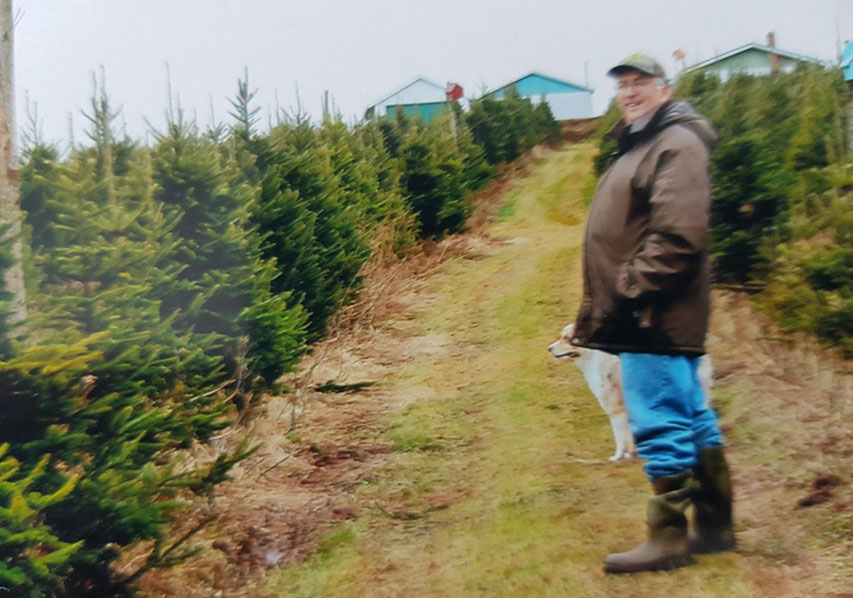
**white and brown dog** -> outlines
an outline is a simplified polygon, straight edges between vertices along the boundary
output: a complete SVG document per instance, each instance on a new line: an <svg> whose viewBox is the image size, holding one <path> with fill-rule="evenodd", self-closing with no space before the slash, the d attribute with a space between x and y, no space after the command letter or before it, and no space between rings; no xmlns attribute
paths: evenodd
<svg viewBox="0 0 853 598"><path fill-rule="evenodd" d="M599 402L603 410L609 417L616 445L616 452L608 459L614 462L630 459L635 455L635 444L628 422L623 396L620 364L618 356L602 351L574 346L571 342L574 330L573 322L564 328L560 338L549 346L548 350L555 358L572 360L581 370L590 389ZM706 404L709 400L712 375L712 367L710 357L706 355L700 359L698 374L704 391Z"/></svg>

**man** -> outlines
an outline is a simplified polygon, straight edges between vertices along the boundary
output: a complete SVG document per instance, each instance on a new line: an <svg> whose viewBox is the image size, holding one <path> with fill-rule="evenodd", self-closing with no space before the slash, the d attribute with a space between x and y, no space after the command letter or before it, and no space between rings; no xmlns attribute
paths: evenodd
<svg viewBox="0 0 853 598"><path fill-rule="evenodd" d="M608 74L617 80L617 102L623 117L611 133L619 140L613 163L601 178L588 216L583 256L584 292L572 343L620 355L624 397L631 429L655 495L648 504L649 540L633 550L605 557L605 571L614 573L676 568L693 562L690 554L734 549L731 482L714 411L704 406L704 396L697 375L698 358L705 352L705 338L710 310L708 244L711 189L708 172L709 153L717 139L709 123L684 102L673 102L662 66L650 57L635 53L611 69ZM694 504L694 536L689 536L685 508Z"/></svg>

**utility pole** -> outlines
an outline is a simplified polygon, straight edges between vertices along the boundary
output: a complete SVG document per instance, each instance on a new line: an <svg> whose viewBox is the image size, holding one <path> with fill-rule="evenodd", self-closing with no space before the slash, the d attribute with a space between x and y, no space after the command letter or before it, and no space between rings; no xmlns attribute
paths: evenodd
<svg viewBox="0 0 853 598"><path fill-rule="evenodd" d="M445 97L449 113L451 134L454 141L454 145L458 147L456 115L455 114L454 105L456 101L463 97L464 93L463 89L458 83L448 82L445 88Z"/></svg>
<svg viewBox="0 0 853 598"><path fill-rule="evenodd" d="M11 325L26 318L26 299L22 263L21 226L22 216L19 203L19 173L15 167L14 144L15 129L14 106L14 25L12 0L0 0L0 227L4 227L3 240L11 239L12 265L3 272L5 290L11 294L10 314L8 320Z"/></svg>

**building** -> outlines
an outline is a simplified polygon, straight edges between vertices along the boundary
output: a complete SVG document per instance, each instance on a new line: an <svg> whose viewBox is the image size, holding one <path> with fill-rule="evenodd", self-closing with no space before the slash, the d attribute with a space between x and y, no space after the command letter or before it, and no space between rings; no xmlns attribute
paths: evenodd
<svg viewBox="0 0 853 598"><path fill-rule="evenodd" d="M776 71L791 72L799 64L807 63L823 65L823 62L818 59L782 50L776 47L774 34L770 32L767 37L767 45L751 43L739 47L688 67L682 72L688 72L700 70L716 75L720 80L725 81L735 74L746 74L756 76L764 76Z"/></svg>
<svg viewBox="0 0 853 598"><path fill-rule="evenodd" d="M531 73L519 78L484 96L496 99L500 99L504 97L508 90L514 87L520 96L530 99L535 105L542 101L547 102L556 120L564 120L589 118L593 117L592 100L593 89L535 72Z"/></svg>
<svg viewBox="0 0 853 598"><path fill-rule="evenodd" d="M843 70L843 74L844 78L847 83L850 90L853 91L853 40L847 40L841 58L841 67Z"/></svg>
<svg viewBox="0 0 853 598"><path fill-rule="evenodd" d="M447 88L423 77L418 77L378 100L365 111L365 118L392 116L399 110L408 116L419 116L426 124L449 107L446 94Z"/></svg>
<svg viewBox="0 0 853 598"><path fill-rule="evenodd" d="M848 151L853 152L853 40L847 40L842 54L840 65L842 69L843 75L851 95L850 100L847 105L848 141Z"/></svg>

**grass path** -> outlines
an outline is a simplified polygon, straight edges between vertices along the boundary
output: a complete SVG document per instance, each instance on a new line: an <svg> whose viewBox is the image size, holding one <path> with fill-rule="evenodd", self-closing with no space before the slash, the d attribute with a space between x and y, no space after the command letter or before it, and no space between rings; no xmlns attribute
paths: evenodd
<svg viewBox="0 0 853 598"><path fill-rule="evenodd" d="M421 291L414 317L386 323L400 332L439 343L440 348L405 363L379 382L402 406L384 421L387 438L396 447L389 466L354 491L362 508L359 519L343 524L323 539L321 551L304 563L270 574L271 595L302 597L464 597L468 596L559 597L660 596L748 598L767 595L748 556L729 554L701 557L699 566L672 572L606 577L601 570L601 557L609 551L628 548L644 534L643 515L649 487L637 463L615 466L605 460L614 448L609 425L576 368L550 359L545 348L574 313L580 297L579 257L585 209L581 191L588 182L593 147L578 144L547 154L510 193L490 234L508 240L485 259L450 259Z"/></svg>

